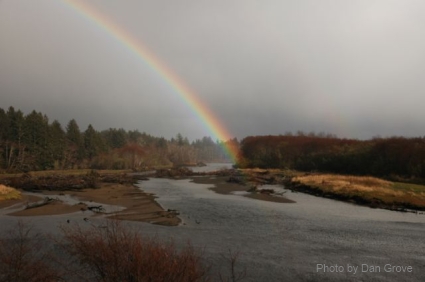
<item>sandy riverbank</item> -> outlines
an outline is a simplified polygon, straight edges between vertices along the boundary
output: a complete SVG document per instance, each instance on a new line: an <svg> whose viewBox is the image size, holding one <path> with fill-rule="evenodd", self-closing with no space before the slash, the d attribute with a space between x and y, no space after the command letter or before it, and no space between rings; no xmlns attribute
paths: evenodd
<svg viewBox="0 0 425 282"><path fill-rule="evenodd" d="M53 191L49 191L43 190L38 193L27 193L22 191L22 198L18 200L12 200L0 201L0 207L3 215L14 216L41 216L58 215L76 213L81 213L85 218L96 217L100 216L122 220L140 221L163 225L172 226L178 225L181 221L175 212L165 211L155 200L154 196L144 192L132 184L126 184L99 182L99 188L93 189L88 188L80 189ZM246 192L250 186L227 182L229 176L202 176L191 178L194 183L207 184L211 184L211 190L217 193L224 194L231 194L235 192ZM267 194L258 192L245 193L244 197L266 201L284 203L292 203L294 202L281 196ZM46 196L54 200L44 205L27 209L27 206L42 202ZM91 207L101 205L111 207L101 212L96 213L88 210Z"/></svg>
<svg viewBox="0 0 425 282"><path fill-rule="evenodd" d="M203 184L210 184L215 186L209 189L213 191L220 194L231 194L234 192L246 192L251 187L235 183L231 183L227 182L228 178L227 176L204 176L202 177L196 177L192 178L194 183ZM258 193L249 193L243 196L259 200L274 202L283 203L295 203L293 201L281 196L277 196L268 194Z"/></svg>
<svg viewBox="0 0 425 282"><path fill-rule="evenodd" d="M34 195L28 195L22 194L20 199L16 199L2 200L0 202L0 209L3 209L15 207L23 207L27 204L29 204L37 202L43 199L41 198L43 197L32 196Z"/></svg>
<svg viewBox="0 0 425 282"><path fill-rule="evenodd" d="M166 211L155 201L155 197L142 191L133 185L129 184L105 183L100 183L100 187L95 189L70 190L58 191L42 191L38 196L28 195L23 192L23 197L19 200L9 200L0 202L0 209L11 209L10 213L4 213L10 216L40 216L66 214L78 212L84 213L84 217L97 216L103 216L116 219L148 222L156 224L171 226L178 225L181 221L175 214ZM29 209L25 209L28 204L33 204L47 197L54 199L60 196L59 198L68 197L84 203L70 204L62 200L54 200L45 205ZM120 211L94 213L87 210L91 202L95 205L108 205L122 207Z"/></svg>

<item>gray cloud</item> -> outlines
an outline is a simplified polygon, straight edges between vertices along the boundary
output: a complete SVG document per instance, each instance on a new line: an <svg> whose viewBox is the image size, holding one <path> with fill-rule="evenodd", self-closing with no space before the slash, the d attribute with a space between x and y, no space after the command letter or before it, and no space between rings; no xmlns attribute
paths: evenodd
<svg viewBox="0 0 425 282"><path fill-rule="evenodd" d="M283 133L287 131L325 131L347 137L364 138L393 135L422 136L425 130L421 124L425 117L424 105L425 43L422 28L425 22L421 12L425 7L422 1L363 0L315 1L111 1L91 1L98 11L125 29L153 52L188 85L223 122L232 134L240 138L249 135ZM0 4L0 91L1 107L14 106L28 112L34 109L44 112L52 119L57 119L65 125L69 119L75 118L83 129L91 122L98 130L113 127L135 128L159 136L171 137L180 132L192 139L201 137L210 133L167 82L133 53L104 30L71 9L62 1L3 0Z"/></svg>

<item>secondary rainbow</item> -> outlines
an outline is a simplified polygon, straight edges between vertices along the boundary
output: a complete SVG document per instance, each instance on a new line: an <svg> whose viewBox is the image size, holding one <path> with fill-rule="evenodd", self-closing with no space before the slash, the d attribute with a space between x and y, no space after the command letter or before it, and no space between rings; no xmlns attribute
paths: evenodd
<svg viewBox="0 0 425 282"><path fill-rule="evenodd" d="M222 123L186 84L169 68L144 45L131 34L87 3L89 1L67 0L62 0L66 5L72 8L81 15L90 20L117 40L129 50L133 52L140 59L168 83L187 105L200 119L203 124L213 136L215 138L223 141L227 141L232 137ZM234 162L236 158L236 150L231 146L223 146L225 151Z"/></svg>

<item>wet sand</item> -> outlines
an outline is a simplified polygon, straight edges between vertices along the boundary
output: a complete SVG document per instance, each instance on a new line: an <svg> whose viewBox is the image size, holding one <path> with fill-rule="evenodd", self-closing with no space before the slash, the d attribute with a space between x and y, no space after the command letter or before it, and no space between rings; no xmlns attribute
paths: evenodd
<svg viewBox="0 0 425 282"><path fill-rule="evenodd" d="M68 205L62 202L58 201L54 201L52 202L47 204L43 206L35 208L25 209L16 212L10 213L7 215L16 216L35 216L56 215L72 213L80 211L80 209L85 207L85 205Z"/></svg>
<svg viewBox="0 0 425 282"><path fill-rule="evenodd" d="M22 195L21 199L5 200L1 200L0 203L0 209L9 208L13 206L19 207L23 207L27 205L25 204L29 204L37 202L43 199L41 198L43 197L32 196L34 195L28 195L22 194Z"/></svg>
<svg viewBox="0 0 425 282"><path fill-rule="evenodd" d="M209 189L217 193L226 195L231 194L234 192L247 192L250 187L248 186L235 183L231 183L227 182L228 176L207 176L203 177L194 177L192 182L199 184L211 184L215 186ZM245 197L265 201L283 203L294 203L294 201L280 196L275 196L267 194L259 193L250 193L243 196Z"/></svg>
<svg viewBox="0 0 425 282"><path fill-rule="evenodd" d="M101 183L100 188L92 189L61 191L43 191L39 197L23 194L23 198L19 200L0 201L0 209L21 207L21 210L5 214L13 216L30 216L53 215L65 214L77 212L85 212L89 205L82 203L71 205L62 201L54 200L43 206L27 209L25 209L26 205L40 201L47 196L54 199L59 195L64 196L68 195L76 199L86 202L94 202L93 206L104 204L117 206L126 208L124 210L106 213L86 213L86 217L93 216L103 216L116 219L125 220L140 221L169 226L173 226L178 225L181 221L175 214L164 210L155 200L155 196L145 193L133 185L129 184Z"/></svg>
<svg viewBox="0 0 425 282"><path fill-rule="evenodd" d="M130 184L101 183L99 188L91 189L56 191L43 191L36 196L23 193L21 200L12 200L0 201L0 209L3 209L3 214L11 216L42 216L67 214L86 211L93 201L93 206L100 205L110 205L118 207L123 207L118 210L98 213L90 212L85 213L84 216L89 217L94 217L101 216L114 219L147 222L160 225L173 226L179 225L181 221L177 214L173 212L166 211L155 201L155 197L151 194L145 193L135 186ZM231 194L235 192L246 192L249 188L249 186L226 182L228 178L224 176L203 176L201 177L193 177L192 181L196 183L212 185L211 190L220 194ZM265 201L284 203L293 203L293 201L280 196L258 193L247 193L244 197ZM69 196L76 200L84 202L85 203L72 204L59 200L55 200L58 195L63 196ZM45 205L28 209L24 209L29 205L43 201L44 197L50 197L54 200ZM10 212L6 211L10 208Z"/></svg>

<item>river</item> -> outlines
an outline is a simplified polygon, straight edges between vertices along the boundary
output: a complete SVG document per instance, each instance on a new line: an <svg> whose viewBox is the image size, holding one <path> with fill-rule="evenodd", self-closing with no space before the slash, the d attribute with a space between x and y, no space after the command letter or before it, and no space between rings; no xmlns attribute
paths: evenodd
<svg viewBox="0 0 425 282"><path fill-rule="evenodd" d="M140 181L138 185L144 191L155 194L159 203L166 209L174 209L179 210L182 224L176 227L169 227L137 222L127 222L145 234L165 239L173 238L177 246L183 246L189 241L196 248L202 251L207 260L212 266L211 272L215 273L220 269L224 272L229 265L223 257L230 250L240 253L236 271L246 268L248 277L243 281L415 281L425 281L425 215L398 212L364 207L300 193L285 192L285 196L297 203L274 203L247 198L240 195L220 195L208 189L211 185L193 183L188 179L177 180L152 178L146 181ZM78 214L27 218L36 228L54 234L58 234L57 227ZM1 216L0 224L3 228L16 222L17 217ZM209 164L208 166L194 169L206 171L224 167L224 164ZM90 218L91 224L102 224L103 218Z"/></svg>
<svg viewBox="0 0 425 282"><path fill-rule="evenodd" d="M231 250L240 252L238 263L239 269L247 268L247 281L363 281L367 280L382 281L425 281L425 215L397 212L363 207L300 193L287 192L285 196L297 203L287 204L268 202L246 198L239 195L221 195L209 190L210 185L193 183L188 180L152 179L139 183L142 189L158 196L157 201L166 209L178 209L183 222L179 227L143 226L144 232L166 238L173 237L175 241L182 244L190 240L195 247L202 249L212 264L214 270L225 265L222 255ZM216 164L201 169L206 170L220 166Z"/></svg>

